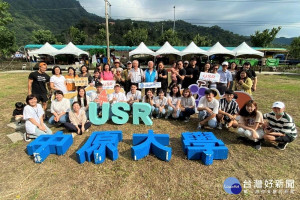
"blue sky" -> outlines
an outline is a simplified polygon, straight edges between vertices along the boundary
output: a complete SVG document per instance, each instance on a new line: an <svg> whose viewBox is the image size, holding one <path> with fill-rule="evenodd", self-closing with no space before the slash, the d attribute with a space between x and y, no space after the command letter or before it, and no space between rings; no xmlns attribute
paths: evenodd
<svg viewBox="0 0 300 200"><path fill-rule="evenodd" d="M300 36L300 0L109 0L111 5L110 12L112 19L126 19L152 21L156 21L173 20L174 16L174 11L173 6L175 6L175 20L183 20L197 25L206 26L210 26L217 25L225 29L241 35L251 35L257 30L270 29L274 27L282 26L282 28L276 37L296 37ZM89 12L104 17L104 13L105 9L104 4L104 0L79 0L82 6Z"/></svg>

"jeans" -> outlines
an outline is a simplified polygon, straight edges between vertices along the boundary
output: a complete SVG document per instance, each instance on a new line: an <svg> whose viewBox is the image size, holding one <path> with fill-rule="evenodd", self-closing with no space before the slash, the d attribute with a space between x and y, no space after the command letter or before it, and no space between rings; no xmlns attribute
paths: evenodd
<svg viewBox="0 0 300 200"><path fill-rule="evenodd" d="M68 120L68 113L64 114L64 115L60 117L59 122L62 123L62 124L67 122ZM54 115L52 115L49 120L49 122L48 120L49 124L54 124L58 122L54 121Z"/></svg>
<svg viewBox="0 0 300 200"><path fill-rule="evenodd" d="M185 108L185 111L180 112L180 116L178 117L185 119L183 118L188 118L195 113L195 109L193 108Z"/></svg>
<svg viewBox="0 0 300 200"><path fill-rule="evenodd" d="M161 114L159 108L155 108L153 112L154 114L159 115L164 115L166 112L165 108L164 110L163 108Z"/></svg>
<svg viewBox="0 0 300 200"><path fill-rule="evenodd" d="M174 109L170 106L168 106L167 116L169 116L173 114ZM178 118L180 114L180 110L179 108L176 112L176 113L175 117L173 115L173 119L174 118Z"/></svg>
<svg viewBox="0 0 300 200"><path fill-rule="evenodd" d="M36 136L37 137L41 135L50 134L52 134L52 132L44 123L45 129L46 127L46 132L45 132L41 130L37 127L35 129L35 133L29 133L27 134L34 136L30 138L32 138Z"/></svg>
<svg viewBox="0 0 300 200"><path fill-rule="evenodd" d="M202 121L208 117L212 115L207 112L208 111L203 110L201 111L199 111L198 117L200 121ZM212 128L216 128L217 126L217 121L216 117L213 118L208 121L208 126Z"/></svg>

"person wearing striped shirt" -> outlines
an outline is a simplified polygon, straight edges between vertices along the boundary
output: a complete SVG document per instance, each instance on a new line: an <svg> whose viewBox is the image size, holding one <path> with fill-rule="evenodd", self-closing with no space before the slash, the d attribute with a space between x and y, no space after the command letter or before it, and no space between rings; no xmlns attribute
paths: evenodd
<svg viewBox="0 0 300 200"><path fill-rule="evenodd" d="M221 130L222 128L222 124L225 124L225 127L228 128L232 127L236 128L238 125L238 123L236 119L236 115L239 113L239 109L238 104L233 98L234 98L234 93L231 89L227 89L225 92L225 98L220 99L219 104L219 110L217 116L218 124L217 128Z"/></svg>
<svg viewBox="0 0 300 200"><path fill-rule="evenodd" d="M288 143L292 142L297 136L297 130L294 122L291 116L284 112L285 110L285 106L283 102L274 102L272 108L272 112L264 114L263 118L267 120L263 127L265 132L264 139L269 142L273 144L277 144L277 148L281 150L285 149Z"/></svg>

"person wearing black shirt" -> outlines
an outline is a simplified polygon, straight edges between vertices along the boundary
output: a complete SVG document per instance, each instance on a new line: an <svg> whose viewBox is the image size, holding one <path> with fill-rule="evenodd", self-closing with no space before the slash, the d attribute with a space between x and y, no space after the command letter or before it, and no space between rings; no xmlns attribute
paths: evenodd
<svg viewBox="0 0 300 200"><path fill-rule="evenodd" d="M34 72L30 73L28 79L28 95L30 95L32 94L36 96L39 103L40 101L42 102L42 106L44 110L45 112L47 108L47 100L48 102L46 83L48 88L50 91L50 86L49 84L50 80L50 76L45 73L47 69L47 64L43 62L42 61L39 65L39 70Z"/></svg>
<svg viewBox="0 0 300 200"><path fill-rule="evenodd" d="M165 95L167 94L168 82L168 72L164 69L164 65L163 62L159 62L158 67L158 72L157 70L158 76L157 82L161 82L161 89L164 93ZM159 89L158 91L157 89L157 97L158 95Z"/></svg>
<svg viewBox="0 0 300 200"><path fill-rule="evenodd" d="M179 72L176 71L175 73L176 73L177 83L179 86L181 90L182 87L182 83L185 77L186 73L186 71L183 67L183 62L184 61L180 60L178 61L177 62L177 66L179 70Z"/></svg>

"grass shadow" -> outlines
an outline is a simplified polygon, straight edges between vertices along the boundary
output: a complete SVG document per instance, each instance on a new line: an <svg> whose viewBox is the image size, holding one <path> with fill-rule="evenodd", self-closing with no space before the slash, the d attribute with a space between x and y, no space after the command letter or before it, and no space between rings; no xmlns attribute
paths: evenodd
<svg viewBox="0 0 300 200"><path fill-rule="evenodd" d="M90 136L85 136L84 140L81 142L77 149L73 151L73 153L68 157L75 161L77 162L76 152L85 144ZM80 136L75 136L78 137Z"/></svg>

